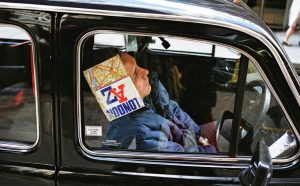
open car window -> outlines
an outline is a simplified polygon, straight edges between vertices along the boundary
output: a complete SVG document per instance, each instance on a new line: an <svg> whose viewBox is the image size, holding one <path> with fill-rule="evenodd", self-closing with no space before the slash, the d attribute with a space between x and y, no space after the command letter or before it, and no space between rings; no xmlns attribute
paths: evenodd
<svg viewBox="0 0 300 186"><path fill-rule="evenodd" d="M101 150L116 150L154 152L217 154L228 155L231 142L231 131L236 99L239 69L242 56L240 52L232 48L208 42L175 37L159 37L148 35L120 34L102 34L100 30L96 35L86 35L80 47L83 52L80 58L78 74L80 81L80 88L78 94L80 102L79 113L79 136L85 148L95 152L101 152ZM276 158L289 157L296 151L297 145L289 125L280 107L253 62L247 59L246 80L244 84L243 103L238 142L238 150L237 155L252 156L253 148L259 139L263 138L271 150L279 142L284 148L288 143L290 148L280 150L271 157ZM129 102L127 85L115 84L122 82L124 77L129 77L134 85L130 90L137 92L142 100L143 105L138 102ZM116 58L121 60L127 74L118 75L119 63L103 63ZM91 83L98 84L97 76L114 79L94 89ZM99 67L96 71L90 70L90 81L84 76L84 72L93 67ZM129 68L127 60L134 60L134 68ZM107 104L115 103L108 109L101 104L101 100ZM106 117L107 113L117 116L112 120ZM115 44L104 44L109 40L113 41L118 40ZM147 94L148 86L152 89Z"/></svg>

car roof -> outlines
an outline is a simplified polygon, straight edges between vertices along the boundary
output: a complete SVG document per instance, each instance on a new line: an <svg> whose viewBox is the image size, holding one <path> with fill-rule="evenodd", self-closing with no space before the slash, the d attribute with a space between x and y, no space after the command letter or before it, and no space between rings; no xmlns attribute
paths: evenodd
<svg viewBox="0 0 300 186"><path fill-rule="evenodd" d="M96 15L102 15L117 16L130 17L154 19L158 19L173 20L185 22L193 22L211 24L238 30L250 35L256 35L255 37L259 39L264 38L270 41L276 46L277 50L282 50L277 39L273 33L265 24L261 19L257 17L253 11L242 1L238 4L233 3L232 0L150 0L109 0L111 1L103 0L34 0L0 0L0 8L16 8L34 10L41 10L53 12L59 12Z"/></svg>
<svg viewBox="0 0 300 186"><path fill-rule="evenodd" d="M263 22L255 16L254 12L250 9L242 2L240 4L236 4L229 0L151 0L153 1L145 0L109 0L111 1L103 0L42 0L0 0L0 7L5 7L5 3L9 8L9 4L27 4L28 8L36 6L53 6L50 8L44 9L49 11L66 12L72 8L113 11L120 12L128 12L146 14L156 14L177 16L178 18L182 17L197 18L205 18L214 19L217 21L227 21L231 22L234 18L238 21L247 20L245 24L253 22L254 23L261 26L265 26Z"/></svg>

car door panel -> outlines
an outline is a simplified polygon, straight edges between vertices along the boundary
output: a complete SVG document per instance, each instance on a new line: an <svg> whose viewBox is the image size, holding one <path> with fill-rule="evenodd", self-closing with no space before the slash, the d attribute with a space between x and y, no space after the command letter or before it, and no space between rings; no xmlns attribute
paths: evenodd
<svg viewBox="0 0 300 186"><path fill-rule="evenodd" d="M21 185L25 184L30 185L54 185L55 165L55 147L53 129L53 124L54 120L53 113L53 105L54 101L52 93L52 72L51 59L52 51L51 47L52 37L50 33L52 28L52 21L51 16L49 13L37 11L5 10L1 10L0 21L2 25L8 25L8 27L16 27L28 32L28 33L32 39L31 48L26 52L30 52L31 57L28 61L28 64L31 60L31 67L30 74L26 75L32 78L32 90L28 92L38 100L36 108L39 108L32 114L36 114L36 119L38 122L38 135L34 132L26 128L20 133L15 133L18 129L13 126L7 131L20 136L22 137L22 132L38 136L37 144L28 150L18 150L13 148L3 149L0 152L0 162L1 181L0 185ZM12 54L4 53L4 55L11 55L9 59L12 61L23 55L22 51ZM32 113L25 112L23 114L19 112L18 117L24 118ZM19 101L26 99L26 95L22 98L20 94ZM21 101L20 106L15 109L23 108L24 106ZM23 126L27 125L27 121L23 119ZM15 123L18 125L22 128L22 123ZM15 77L19 76L16 72ZM21 43L22 46L27 44ZM40 17L44 19L36 19ZM36 74L33 73L35 69ZM35 93L35 86L37 90Z"/></svg>
<svg viewBox="0 0 300 186"><path fill-rule="evenodd" d="M92 157L79 147L79 143L76 126L78 121L77 115L75 111L76 101L76 94L74 94L74 85L76 85L76 66L75 66L78 55L76 54L77 42L82 35L93 29L104 30L117 30L147 32L154 32L178 34L183 33L181 29L175 30L165 26L163 27L158 25L170 25L170 27L182 28L182 24L169 21L161 23L157 20L146 20L141 19L137 20L130 18L95 16L82 16L63 15L60 26L61 62L60 69L69 69L60 74L61 84L61 107L60 109L64 111L61 115L61 127L62 133L61 137L62 143L62 173L59 177L59 184L68 184L68 182L63 182L65 176L64 171L69 172L72 179L79 181L78 184L83 182L79 175L91 172L94 174L107 174L108 179L113 178L119 179L123 177L126 179L142 180L146 183L150 183L152 179L164 177L168 180L167 177L179 177L182 175L193 175L191 178L187 177L184 182L194 182L193 177L198 183L218 183L222 182L227 183L238 183L237 176L242 169L238 168L228 169L226 165L209 167L201 164L205 162L199 162L193 165L192 161L190 166L183 166L179 163L168 161L164 161L162 166L158 161L154 161L154 166L146 160L145 161L132 158L117 158L109 159L112 157L106 156L97 158ZM102 177L100 178L95 178L99 184ZM192 31L191 36L196 33ZM195 25L191 24L191 26L198 27ZM70 131L76 131L71 134ZM246 164L240 167L246 167Z"/></svg>

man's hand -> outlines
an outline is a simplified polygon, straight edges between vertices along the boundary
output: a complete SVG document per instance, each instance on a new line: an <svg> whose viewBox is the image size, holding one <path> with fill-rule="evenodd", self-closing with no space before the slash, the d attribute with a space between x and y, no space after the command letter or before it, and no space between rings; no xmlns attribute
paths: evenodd
<svg viewBox="0 0 300 186"><path fill-rule="evenodd" d="M210 145L209 140L207 138L203 138L201 135L198 140L198 143L204 146Z"/></svg>
<svg viewBox="0 0 300 186"><path fill-rule="evenodd" d="M237 4L239 4L241 0L234 0L233 2Z"/></svg>

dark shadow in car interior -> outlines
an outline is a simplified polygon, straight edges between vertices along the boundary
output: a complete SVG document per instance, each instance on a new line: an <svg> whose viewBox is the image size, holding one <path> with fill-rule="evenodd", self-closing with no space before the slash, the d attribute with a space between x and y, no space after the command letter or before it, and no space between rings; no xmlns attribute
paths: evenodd
<svg viewBox="0 0 300 186"><path fill-rule="evenodd" d="M147 63L146 67L151 72L157 72L159 79L166 88L171 99L177 101L181 108L185 111L194 119L197 124L201 125L213 121L211 114L211 108L216 106L216 81L217 75L215 71L216 64L224 62L219 59L210 57L202 56L167 53L154 52L147 50L143 56L146 56L143 58L137 58L139 64L142 61Z"/></svg>

